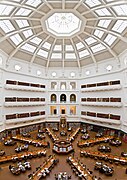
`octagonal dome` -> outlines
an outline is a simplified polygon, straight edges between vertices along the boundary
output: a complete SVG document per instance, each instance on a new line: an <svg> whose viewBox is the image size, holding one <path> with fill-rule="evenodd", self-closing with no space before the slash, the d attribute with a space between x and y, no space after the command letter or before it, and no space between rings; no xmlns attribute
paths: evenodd
<svg viewBox="0 0 127 180"><path fill-rule="evenodd" d="M81 25L81 20L76 16L72 13L55 13L49 17L45 22L46 22L46 26L47 30L48 31L57 36L70 36L80 31Z"/></svg>
<svg viewBox="0 0 127 180"><path fill-rule="evenodd" d="M8 55L7 64L14 58L26 60L31 65L34 63L47 68L50 67L76 67L81 68L92 63L96 65L101 61L113 58L117 61L119 56L127 47L127 1L115 0L67 0L13 0L9 1L0 1L0 48Z"/></svg>

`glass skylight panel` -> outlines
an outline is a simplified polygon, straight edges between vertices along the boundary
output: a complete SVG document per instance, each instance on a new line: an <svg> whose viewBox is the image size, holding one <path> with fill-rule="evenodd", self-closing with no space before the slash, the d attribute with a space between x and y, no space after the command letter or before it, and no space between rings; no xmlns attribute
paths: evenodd
<svg viewBox="0 0 127 180"><path fill-rule="evenodd" d="M95 38L90 37L84 40L86 41L88 45L90 45L96 42L98 40L93 39Z"/></svg>
<svg viewBox="0 0 127 180"><path fill-rule="evenodd" d="M100 20L98 24L98 26L105 28L107 28L109 25L111 21L112 20Z"/></svg>
<svg viewBox="0 0 127 180"><path fill-rule="evenodd" d="M113 27L112 30L117 32L122 33L125 29L126 27L127 29L127 21L122 20L118 20Z"/></svg>
<svg viewBox="0 0 127 180"><path fill-rule="evenodd" d="M99 30L95 30L94 35L100 38L103 36L104 32Z"/></svg>
<svg viewBox="0 0 127 180"><path fill-rule="evenodd" d="M42 47L43 47L49 50L51 46L51 44L47 42L45 42Z"/></svg>
<svg viewBox="0 0 127 180"><path fill-rule="evenodd" d="M17 45L21 43L23 41L20 35L18 34L16 34L10 37L10 38L13 42L16 46Z"/></svg>
<svg viewBox="0 0 127 180"><path fill-rule="evenodd" d="M25 4L35 7L36 7L41 3L43 2L40 0L28 0Z"/></svg>
<svg viewBox="0 0 127 180"><path fill-rule="evenodd" d="M101 4L102 3L98 0L87 0L83 3L86 3L88 6L93 7Z"/></svg>
<svg viewBox="0 0 127 180"><path fill-rule="evenodd" d="M51 33L57 36L70 36L80 31L80 29L82 22L77 16L72 13L64 12L64 13L62 12L58 12L60 13L55 13L52 15L45 21L47 30Z"/></svg>
<svg viewBox="0 0 127 180"><path fill-rule="evenodd" d="M26 38L27 38L33 35L33 33L31 29L24 31L23 33Z"/></svg>
<svg viewBox="0 0 127 180"><path fill-rule="evenodd" d="M76 44L77 50L82 49L80 48L84 48L84 46L82 42L80 42Z"/></svg>
<svg viewBox="0 0 127 180"><path fill-rule="evenodd" d="M105 42L106 42L110 47L113 43L117 38L117 37L110 34L108 34L104 41Z"/></svg>
<svg viewBox="0 0 127 180"><path fill-rule="evenodd" d="M7 33L16 29L14 27L12 24L9 20L1 20L0 22L0 26L5 33Z"/></svg>
<svg viewBox="0 0 127 180"><path fill-rule="evenodd" d="M55 45L54 50L55 51L61 51L62 50L62 46L60 45Z"/></svg>
<svg viewBox="0 0 127 180"><path fill-rule="evenodd" d="M16 22L20 28L29 26L29 24L27 20L16 20Z"/></svg>
<svg viewBox="0 0 127 180"><path fill-rule="evenodd" d="M66 45L65 48L66 51L74 51L73 46L71 45Z"/></svg>
<svg viewBox="0 0 127 180"><path fill-rule="evenodd" d="M48 56L48 52L41 49L40 49L37 54L45 58L49 57Z"/></svg>
<svg viewBox="0 0 127 180"><path fill-rule="evenodd" d="M98 44L92 47L91 48L93 52L94 53L98 52L107 48L101 44Z"/></svg>
<svg viewBox="0 0 127 180"><path fill-rule="evenodd" d="M62 59L62 53L52 53L51 59Z"/></svg>
<svg viewBox="0 0 127 180"><path fill-rule="evenodd" d="M31 12L31 10L23 8L20 8L16 13L15 15L22 16L28 16Z"/></svg>
<svg viewBox="0 0 127 180"><path fill-rule="evenodd" d="M37 37L34 38L29 41L35 44L39 45L42 40L43 39L41 39Z"/></svg>
<svg viewBox="0 0 127 180"><path fill-rule="evenodd" d="M65 59L76 59L76 57L75 53L66 53L65 55Z"/></svg>
<svg viewBox="0 0 127 180"><path fill-rule="evenodd" d="M127 5L125 3L124 5L114 6L113 7L113 8L118 15L127 15Z"/></svg>
<svg viewBox="0 0 127 180"><path fill-rule="evenodd" d="M81 58L89 55L89 54L88 50L84 50L80 52L79 53L79 57Z"/></svg>
<svg viewBox="0 0 127 180"><path fill-rule="evenodd" d="M35 51L36 47L27 43L25 44L20 48L22 49L33 53Z"/></svg>
<svg viewBox="0 0 127 180"><path fill-rule="evenodd" d="M111 16L111 14L108 9L104 8L100 9L94 11L100 16Z"/></svg>
<svg viewBox="0 0 127 180"><path fill-rule="evenodd" d="M12 11L14 7L12 6L0 4L0 15L9 15L11 11Z"/></svg>

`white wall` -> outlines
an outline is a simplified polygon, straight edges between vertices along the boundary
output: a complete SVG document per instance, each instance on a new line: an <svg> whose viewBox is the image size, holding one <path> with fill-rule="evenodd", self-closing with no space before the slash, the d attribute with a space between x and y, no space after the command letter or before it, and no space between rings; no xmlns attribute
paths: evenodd
<svg viewBox="0 0 127 180"><path fill-rule="evenodd" d="M123 130L127 132L127 91L127 53L126 51L119 56L119 62L114 61L114 59L106 60L97 64L97 66L93 65L84 67L80 71L77 67L72 69L68 68L62 70L59 68L49 68L48 71L43 67L36 65L29 66L29 63L21 61L18 59L13 58L6 66L7 55L0 51L0 59L2 59L2 65L0 65L0 131L6 128L5 123L5 114L22 113L43 110L43 108L46 112L46 121L50 120L50 121L54 118L52 117L49 118L50 114L50 105L52 105L50 102L50 96L52 93L56 93L58 97L63 93L66 93L67 97L69 97L72 92L77 95L76 109L77 108L76 118L68 116L68 119L78 121L80 121L81 110L88 111L98 112L103 113L110 113L118 115L121 115L121 125L119 126L112 125L112 128L118 128ZM80 101L81 97L121 97L122 101L122 107L103 107L81 106ZM46 97L46 106L39 106L17 107L4 107L4 101L5 97ZM45 84L46 86L46 92L21 91L15 90L8 90L4 88L7 79L34 83ZM95 92L88 92L82 93L80 88L82 84L97 83L98 82L111 81L114 80L120 80L122 87L120 90L101 91ZM67 82L67 90L61 91L58 87L57 91L51 91L51 82L56 81L59 85L61 81L62 82ZM74 81L76 82L76 89L71 91L69 89L69 83ZM21 70L17 72L14 68L15 64L21 65ZM113 69L109 72L107 72L106 68L109 64L113 66ZM51 76L51 75L54 70L57 74L56 78ZM76 76L71 78L70 74L71 72L75 72ZM40 70L42 74L39 76L36 74L37 70ZM88 70L90 71L90 75L88 76L84 73ZM67 108L69 109L70 106L68 98L68 102ZM57 102L58 111L60 106L59 102ZM20 124L17 126L21 126L24 124Z"/></svg>

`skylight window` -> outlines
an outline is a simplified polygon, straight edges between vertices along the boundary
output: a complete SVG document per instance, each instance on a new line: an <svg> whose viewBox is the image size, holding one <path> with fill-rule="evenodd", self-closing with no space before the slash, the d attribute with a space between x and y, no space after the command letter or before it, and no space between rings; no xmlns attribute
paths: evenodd
<svg viewBox="0 0 127 180"><path fill-rule="evenodd" d="M40 49L37 54L45 58L49 57L48 56L48 52L41 49Z"/></svg>
<svg viewBox="0 0 127 180"><path fill-rule="evenodd" d="M18 34L16 34L10 37L10 38L13 42L16 46L17 45L21 43L23 41L20 35Z"/></svg>
<svg viewBox="0 0 127 180"><path fill-rule="evenodd" d="M10 13L14 8L13 6L3 5L1 3L0 8L0 15L9 15Z"/></svg>
<svg viewBox="0 0 127 180"><path fill-rule="evenodd" d="M112 20L100 20L98 24L98 26L105 28L107 28L109 25L111 21Z"/></svg>
<svg viewBox="0 0 127 180"><path fill-rule="evenodd" d="M86 41L88 45L90 45L96 42L98 40L93 39L95 38L90 37L84 40Z"/></svg>
<svg viewBox="0 0 127 180"><path fill-rule="evenodd" d="M99 30L95 30L94 35L100 38L103 36L104 32Z"/></svg>
<svg viewBox="0 0 127 180"><path fill-rule="evenodd" d="M23 33L26 38L27 38L33 35L33 33L31 29L24 31Z"/></svg>
<svg viewBox="0 0 127 180"><path fill-rule="evenodd" d="M104 41L105 42L110 46L112 45L117 38L117 37L110 34L108 34Z"/></svg>
<svg viewBox="0 0 127 180"><path fill-rule="evenodd" d="M41 3L43 2L40 0L28 0L25 4L35 7L36 7Z"/></svg>
<svg viewBox="0 0 127 180"><path fill-rule="evenodd" d="M114 6L113 8L117 14L118 15L127 15L127 5L126 4L124 5Z"/></svg>
<svg viewBox="0 0 127 180"><path fill-rule="evenodd" d="M29 26L29 24L27 20L16 20L16 22L20 28Z"/></svg>
<svg viewBox="0 0 127 180"><path fill-rule="evenodd" d="M51 59L62 59L62 53L52 53Z"/></svg>
<svg viewBox="0 0 127 180"><path fill-rule="evenodd" d="M33 43L35 43L33 44L39 45L42 40L43 39L41 39L37 37L34 38L29 41Z"/></svg>
<svg viewBox="0 0 127 180"><path fill-rule="evenodd" d="M55 45L54 50L55 51L61 51L62 50L62 46L60 45Z"/></svg>
<svg viewBox="0 0 127 180"><path fill-rule="evenodd" d="M79 57L82 58L89 55L89 54L88 50L84 50L80 52L79 53Z"/></svg>
<svg viewBox="0 0 127 180"><path fill-rule="evenodd" d="M94 11L100 16L111 16L111 14L108 9L104 8L100 9Z"/></svg>
<svg viewBox="0 0 127 180"><path fill-rule="evenodd" d="M84 48L84 47L83 43L80 42L76 44L77 50L82 49L80 48Z"/></svg>
<svg viewBox="0 0 127 180"><path fill-rule="evenodd" d="M47 30L48 31L53 34L57 36L70 36L80 31L80 29L82 22L77 16L72 13L64 12L65 13L58 12L60 13L55 13L52 15L45 21Z"/></svg>
<svg viewBox="0 0 127 180"><path fill-rule="evenodd" d="M113 27L112 30L117 32L122 33L125 29L127 26L127 21L122 20L118 20Z"/></svg>
<svg viewBox="0 0 127 180"><path fill-rule="evenodd" d="M91 48L93 52L94 53L98 52L107 48L101 44L98 44L92 47Z"/></svg>
<svg viewBox="0 0 127 180"><path fill-rule="evenodd" d="M20 48L22 49L33 53L35 51L36 47L27 43L25 44Z"/></svg>
<svg viewBox="0 0 127 180"><path fill-rule="evenodd" d="M0 22L0 26L5 33L7 33L16 29L14 27L12 24L9 20L1 20Z"/></svg>
<svg viewBox="0 0 127 180"><path fill-rule="evenodd" d="M47 42L45 42L42 47L43 47L49 50L51 46L51 44Z"/></svg>
<svg viewBox="0 0 127 180"><path fill-rule="evenodd" d="M75 53L66 53L65 55L65 59L76 59L76 57Z"/></svg>
<svg viewBox="0 0 127 180"><path fill-rule="evenodd" d="M15 15L22 16L28 16L31 12L31 10L23 8L20 8Z"/></svg>
<svg viewBox="0 0 127 180"><path fill-rule="evenodd" d="M93 7L101 4L102 3L98 0L87 0L83 3L86 3L88 6Z"/></svg>
<svg viewBox="0 0 127 180"><path fill-rule="evenodd" d="M73 46L71 45L66 45L65 48L66 51L74 51Z"/></svg>

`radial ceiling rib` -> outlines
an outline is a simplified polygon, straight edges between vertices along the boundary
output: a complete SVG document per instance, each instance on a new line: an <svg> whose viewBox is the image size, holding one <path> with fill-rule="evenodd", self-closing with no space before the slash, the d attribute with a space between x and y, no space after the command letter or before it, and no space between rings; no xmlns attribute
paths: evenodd
<svg viewBox="0 0 127 180"><path fill-rule="evenodd" d="M84 15L99 9L106 8L108 7L109 8L116 5L126 4L125 0L122 0L118 1L114 2L116 1L114 1L110 3L106 4L99 5L95 7L91 8L88 10L82 13L82 15ZM84 2L83 4L86 6ZM88 7L88 6L87 5L87 7Z"/></svg>
<svg viewBox="0 0 127 180"><path fill-rule="evenodd" d="M109 33L116 36L123 41L127 43L127 38L125 37L124 37L116 32L111 31L103 28L101 27L96 27L98 26L95 27L87 25L86 24L86 28L95 29L101 30L107 33Z"/></svg>
<svg viewBox="0 0 127 180"><path fill-rule="evenodd" d="M73 46L75 52L78 65L79 69L81 68L80 61L79 60L79 56L76 49L75 42L74 44L72 39L70 39Z"/></svg>
<svg viewBox="0 0 127 180"><path fill-rule="evenodd" d="M99 38L95 36L90 34L91 33L84 32L85 34L91 37L92 37L98 41L106 47L113 56L114 57L117 59L118 57L116 53L103 41L99 39Z"/></svg>
<svg viewBox="0 0 127 180"><path fill-rule="evenodd" d="M91 56L94 63L96 64L97 62L91 50L85 42L78 36L78 39L80 39L80 41L84 44L86 48L89 52Z"/></svg>
<svg viewBox="0 0 127 180"><path fill-rule="evenodd" d="M19 49L19 48L32 39L37 36L41 35L43 32L39 32L39 33L32 36L27 39L21 43L16 47L16 50L15 48L13 52L12 50L12 52L8 58L7 61L8 64L11 59L16 53Z"/></svg>
<svg viewBox="0 0 127 180"><path fill-rule="evenodd" d="M74 8L75 9L76 9L82 4L84 0L80 0Z"/></svg>
<svg viewBox="0 0 127 180"><path fill-rule="evenodd" d="M36 49L32 58L30 62L31 65L34 61L37 54L37 53L42 46L47 40L49 38L49 34L40 44L37 49Z"/></svg>
<svg viewBox="0 0 127 180"><path fill-rule="evenodd" d="M47 14L43 12L38 10L38 9L31 7L25 4L22 4L10 1L6 1L2 0L4 1L0 1L0 4L11 5L16 7L17 8L25 8L38 13L42 15L43 15Z"/></svg>
<svg viewBox="0 0 127 180"><path fill-rule="evenodd" d="M49 3L47 0L43 0L43 1L52 11L53 8Z"/></svg>
<svg viewBox="0 0 127 180"><path fill-rule="evenodd" d="M56 42L56 38L51 46L50 51L49 53L47 62L46 67L47 69L49 67L49 63L51 59L51 57L53 50L54 47Z"/></svg>
<svg viewBox="0 0 127 180"><path fill-rule="evenodd" d="M65 0L63 0L61 1L62 5L62 9L65 9Z"/></svg>
<svg viewBox="0 0 127 180"><path fill-rule="evenodd" d="M15 31L9 33L3 37L0 38L0 43L5 40L9 37L18 33L20 33L24 31L32 29L41 28L42 26L40 24L39 26L29 27L25 27L19 30L15 30Z"/></svg>

